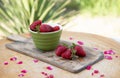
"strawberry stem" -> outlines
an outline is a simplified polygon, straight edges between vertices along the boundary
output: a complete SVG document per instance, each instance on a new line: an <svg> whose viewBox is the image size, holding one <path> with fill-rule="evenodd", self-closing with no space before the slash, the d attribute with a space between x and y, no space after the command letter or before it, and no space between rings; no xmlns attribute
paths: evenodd
<svg viewBox="0 0 120 78"><path fill-rule="evenodd" d="M78 58L76 55L76 50L73 48L77 45L74 43L72 43L72 45L70 47L72 51L71 50L72 53L71 58L74 59Z"/></svg>
<svg viewBox="0 0 120 78"><path fill-rule="evenodd" d="M76 55L76 49L75 51L73 46L71 46L71 50L72 54L71 57L72 59L76 57L75 53Z"/></svg>
<svg viewBox="0 0 120 78"><path fill-rule="evenodd" d="M72 43L70 46L64 43L61 44L71 50L71 59L75 59L79 57L76 55L76 53L77 51L74 49L76 45L75 43Z"/></svg>
<svg viewBox="0 0 120 78"><path fill-rule="evenodd" d="M64 43L62 43L63 45L64 46L68 48L68 45Z"/></svg>
<svg viewBox="0 0 120 78"><path fill-rule="evenodd" d="M72 43L72 46L75 47L77 45L74 43Z"/></svg>

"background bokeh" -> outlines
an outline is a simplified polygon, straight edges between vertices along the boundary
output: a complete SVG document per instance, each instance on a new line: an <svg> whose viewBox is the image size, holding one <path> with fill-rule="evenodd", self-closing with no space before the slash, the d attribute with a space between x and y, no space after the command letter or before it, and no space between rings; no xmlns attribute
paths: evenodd
<svg viewBox="0 0 120 78"><path fill-rule="evenodd" d="M80 32L84 32L96 34L108 37L115 38L119 38L120 36L120 4L119 6L120 0L0 0L0 38L4 37L2 36L7 36L11 34L19 34L26 33L28 32L28 28L31 23L36 20L41 20L44 22L52 22L59 23L64 26L64 30L69 31Z"/></svg>

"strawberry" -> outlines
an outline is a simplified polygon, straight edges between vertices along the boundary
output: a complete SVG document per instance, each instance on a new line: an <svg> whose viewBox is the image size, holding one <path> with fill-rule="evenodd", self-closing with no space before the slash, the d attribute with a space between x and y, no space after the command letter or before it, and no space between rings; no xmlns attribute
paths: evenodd
<svg viewBox="0 0 120 78"><path fill-rule="evenodd" d="M60 29L60 27L58 26L56 26L52 28L54 29L52 30L56 31Z"/></svg>
<svg viewBox="0 0 120 78"><path fill-rule="evenodd" d="M42 23L42 21L40 20L38 20L34 22L30 25L30 29L33 31L36 31L37 30L36 27L41 25Z"/></svg>
<svg viewBox="0 0 120 78"><path fill-rule="evenodd" d="M45 24L41 24L40 28L40 32L52 32L53 31L53 27L49 26L51 25Z"/></svg>
<svg viewBox="0 0 120 78"><path fill-rule="evenodd" d="M86 54L84 50L81 46L77 45L73 48L76 50L76 55L81 57L85 57L86 55Z"/></svg>
<svg viewBox="0 0 120 78"><path fill-rule="evenodd" d="M58 46L55 51L55 52L57 56L61 56L61 54L67 50L67 47L62 45L58 45Z"/></svg>
<svg viewBox="0 0 120 78"><path fill-rule="evenodd" d="M72 57L72 53L71 49L67 49L64 53L63 52L61 56L66 59L70 59L71 60L72 59L71 55Z"/></svg>

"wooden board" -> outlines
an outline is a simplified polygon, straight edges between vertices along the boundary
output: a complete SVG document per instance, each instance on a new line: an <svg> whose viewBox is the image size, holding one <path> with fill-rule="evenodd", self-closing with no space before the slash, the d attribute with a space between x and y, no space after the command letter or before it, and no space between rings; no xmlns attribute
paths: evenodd
<svg viewBox="0 0 120 78"><path fill-rule="evenodd" d="M98 62L99 61L103 59L103 53L99 51L95 51L95 50L88 47L84 46L83 47L86 52L86 54L87 56L83 58L80 58L72 60L67 60L62 58L55 55L55 51L43 52L35 48L34 43L33 44L32 39L27 39L27 41L25 42L15 42L7 44L6 45L7 48L14 50L17 52L27 55L40 60L47 63L51 64L55 66L71 72L76 73L81 71L87 67L85 66L91 65ZM70 45L73 43L71 42L66 41L62 40L61 40L60 44L62 43L66 43L66 44Z"/></svg>

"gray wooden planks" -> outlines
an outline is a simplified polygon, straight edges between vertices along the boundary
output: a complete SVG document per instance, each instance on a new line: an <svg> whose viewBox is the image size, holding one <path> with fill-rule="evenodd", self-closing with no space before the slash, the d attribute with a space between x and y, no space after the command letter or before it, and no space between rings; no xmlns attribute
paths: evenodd
<svg viewBox="0 0 120 78"><path fill-rule="evenodd" d="M104 58L103 53L99 51L97 51L88 47L84 46L83 47L86 52L86 54L87 56L83 58L81 57L77 59L71 60L67 60L60 57L56 56L54 52L56 51L52 51L44 52L39 50L35 48L34 43L33 44L32 39L29 39L25 42L21 42L17 41L19 42L14 42L7 44L6 43L6 47L17 52L24 54L28 56L30 56L34 58L38 59L44 62L48 63L57 67L61 68L70 72L76 73L81 71L87 67L85 66L91 65L96 63ZM62 40L61 39L60 44L63 43L69 44L69 45L73 43L66 41Z"/></svg>

